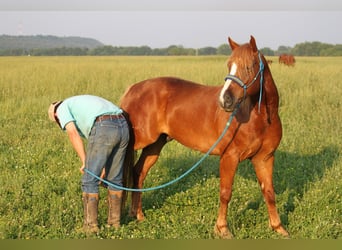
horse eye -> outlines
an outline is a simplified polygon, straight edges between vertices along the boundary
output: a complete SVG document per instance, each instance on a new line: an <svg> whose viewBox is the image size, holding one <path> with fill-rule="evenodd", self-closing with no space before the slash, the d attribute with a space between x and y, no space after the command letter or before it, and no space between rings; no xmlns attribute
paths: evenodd
<svg viewBox="0 0 342 250"><path fill-rule="evenodd" d="M246 69L249 73L253 71L253 69L256 64L256 62L252 62L254 63L250 66L246 66Z"/></svg>

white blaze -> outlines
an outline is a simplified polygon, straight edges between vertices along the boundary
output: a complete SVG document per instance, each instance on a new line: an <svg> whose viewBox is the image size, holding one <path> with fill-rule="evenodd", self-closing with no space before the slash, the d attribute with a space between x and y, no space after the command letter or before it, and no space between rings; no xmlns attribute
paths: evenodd
<svg viewBox="0 0 342 250"><path fill-rule="evenodd" d="M231 83L231 79L227 79L221 91L219 99L222 105L224 104L224 97L223 97L225 92L229 87ZM235 74L237 70L237 65L234 63L233 62L231 70L229 74L230 75L235 75Z"/></svg>

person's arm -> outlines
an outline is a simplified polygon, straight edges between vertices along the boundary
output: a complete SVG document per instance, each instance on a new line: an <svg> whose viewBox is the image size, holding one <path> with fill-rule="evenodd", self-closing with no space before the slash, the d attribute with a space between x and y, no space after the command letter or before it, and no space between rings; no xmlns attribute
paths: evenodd
<svg viewBox="0 0 342 250"><path fill-rule="evenodd" d="M83 142L80 136L74 123L75 122L69 122L65 127L66 131L71 142L73 147L77 153L82 163L80 170L82 174L84 173L85 161L86 156Z"/></svg>

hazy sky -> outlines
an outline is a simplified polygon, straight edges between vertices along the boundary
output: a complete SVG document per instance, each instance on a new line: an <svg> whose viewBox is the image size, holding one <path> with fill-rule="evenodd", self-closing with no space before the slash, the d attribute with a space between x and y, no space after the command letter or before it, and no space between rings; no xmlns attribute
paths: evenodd
<svg viewBox="0 0 342 250"><path fill-rule="evenodd" d="M239 0L174 0L170 1L154 0L28 0L0 0L0 34L17 35L39 35L78 36L94 38L108 45L119 46L140 46L145 45L155 48L166 47L170 45L181 45L194 48L209 46L216 47L227 42L228 35L241 44L247 42L251 34L255 37L260 48L267 47L276 49L281 45L293 47L295 44L307 41L317 41L335 44L342 44L342 0L336 0Z"/></svg>

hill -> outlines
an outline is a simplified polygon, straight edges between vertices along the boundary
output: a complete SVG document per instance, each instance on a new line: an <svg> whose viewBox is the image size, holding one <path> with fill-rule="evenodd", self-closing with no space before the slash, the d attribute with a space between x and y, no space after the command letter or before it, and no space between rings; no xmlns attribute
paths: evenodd
<svg viewBox="0 0 342 250"><path fill-rule="evenodd" d="M18 36L0 35L0 50L9 50L22 49L26 50L35 49L47 49L67 47L68 48L84 48L93 49L104 45L100 42L92 38L72 37L65 37L49 36L51 35L45 36L41 35L33 36Z"/></svg>

